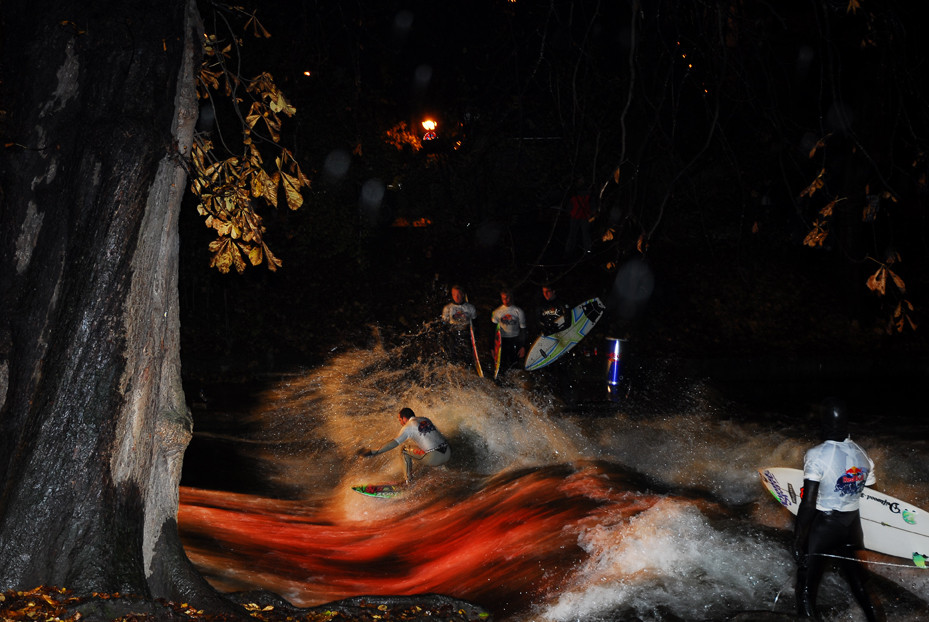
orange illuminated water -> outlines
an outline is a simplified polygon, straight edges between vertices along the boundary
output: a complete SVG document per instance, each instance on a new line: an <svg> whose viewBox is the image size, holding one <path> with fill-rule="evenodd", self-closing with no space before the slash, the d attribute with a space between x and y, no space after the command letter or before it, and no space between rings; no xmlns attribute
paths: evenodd
<svg viewBox="0 0 929 622"><path fill-rule="evenodd" d="M600 524L608 514L611 520L624 520L654 506L659 496L625 492L621 477L593 464L574 470L554 466L498 478L479 491L455 495L445 486L440 497L436 482L421 484L418 493L426 499L376 499L360 496L345 503L369 515L357 521L344 513L345 507L322 506L191 489L182 489L180 520L190 556L222 589L235 590L261 586L286 596L295 604L306 606L361 594L389 594L444 593L481 603L492 603L497 614L523 610L562 584L585 553L577 544L580 532Z"/></svg>

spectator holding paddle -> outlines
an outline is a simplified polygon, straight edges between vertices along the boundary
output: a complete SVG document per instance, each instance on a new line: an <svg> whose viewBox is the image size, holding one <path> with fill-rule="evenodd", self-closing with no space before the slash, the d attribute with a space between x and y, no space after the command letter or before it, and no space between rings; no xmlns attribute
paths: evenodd
<svg viewBox="0 0 929 622"><path fill-rule="evenodd" d="M445 438L427 417L417 417L412 409L405 407L400 410L398 418L402 426L399 436L388 442L377 451L361 450L358 455L365 457L372 457L391 450L408 441L413 441L401 448L401 454L404 464L405 483L410 484L413 474L413 460L417 461L421 466L437 466L447 463L451 455L450 448Z"/></svg>
<svg viewBox="0 0 929 622"><path fill-rule="evenodd" d="M875 482L874 463L861 448L848 437L848 419L844 404L831 397L823 403L821 418L821 431L823 443L806 452L804 459L802 500L798 510L795 527L794 556L798 564L796 594L798 616L819 619L816 610L816 592L826 559L830 555L838 557L852 593L864 611L867 621L877 620L876 613L863 584L863 573L855 556L857 551L863 548L863 536L859 512L860 497L864 487Z"/></svg>

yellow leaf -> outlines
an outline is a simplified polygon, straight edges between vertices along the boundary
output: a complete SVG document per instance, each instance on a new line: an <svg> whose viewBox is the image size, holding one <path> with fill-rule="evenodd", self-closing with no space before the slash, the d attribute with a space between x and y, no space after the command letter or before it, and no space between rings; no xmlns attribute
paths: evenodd
<svg viewBox="0 0 929 622"><path fill-rule="evenodd" d="M222 221L216 220L214 226L217 231L217 233L223 236L228 236L234 238L236 237L235 233L235 229L232 223L228 221Z"/></svg>
<svg viewBox="0 0 929 622"><path fill-rule="evenodd" d="M222 165L222 163L218 162L211 165L203 171L203 177L208 177L215 181L218 176L218 172Z"/></svg>
<svg viewBox="0 0 929 622"><path fill-rule="evenodd" d="M300 181L303 187L310 188L311 184L310 180L303 174L301 168L295 164L294 169L295 174Z"/></svg>
<svg viewBox="0 0 929 622"><path fill-rule="evenodd" d="M867 287L871 290L876 292L881 295L885 295L886 279L885 267L881 266L877 271L868 278L867 283Z"/></svg>
<svg viewBox="0 0 929 622"><path fill-rule="evenodd" d="M293 116L296 112L296 108L291 105L285 98L282 93L278 92L276 97L271 101L269 105L272 111L276 113L279 112L283 112L289 116Z"/></svg>
<svg viewBox="0 0 929 622"><path fill-rule="evenodd" d="M847 9L847 13L855 14L860 7L860 4L858 0L849 0Z"/></svg>
<svg viewBox="0 0 929 622"><path fill-rule="evenodd" d="M240 249L236 248L233 254L233 265L239 274L243 274L247 266L245 261L242 256Z"/></svg>
<svg viewBox="0 0 929 622"><path fill-rule="evenodd" d="M259 246L254 246L249 249L248 255L249 260L253 266L257 266L261 264L263 257L262 252L262 248Z"/></svg>
<svg viewBox="0 0 929 622"><path fill-rule="evenodd" d="M825 171L824 167L814 180L805 190L801 192L800 196L808 196L812 197L815 192L822 187L824 183L822 177Z"/></svg>
<svg viewBox="0 0 929 622"><path fill-rule="evenodd" d="M831 135L831 132L818 141L813 147L809 153L809 157L812 158L815 154L818 149L824 146L826 141Z"/></svg>
<svg viewBox="0 0 929 622"><path fill-rule="evenodd" d="M297 179L281 171L282 181L288 206L292 210L297 210L303 203L303 198L299 190L299 187Z"/></svg>
<svg viewBox="0 0 929 622"><path fill-rule="evenodd" d="M226 238L222 238L210 242L209 249L213 254L210 263L210 268L215 267L222 273L228 273L233 261L230 249L230 241Z"/></svg>
<svg viewBox="0 0 929 622"><path fill-rule="evenodd" d="M251 196L256 198L264 195L267 175L266 174L262 175L265 171L261 170L259 172L251 176L250 181L250 186Z"/></svg>
<svg viewBox="0 0 929 622"><path fill-rule="evenodd" d="M620 175L620 168L621 167L617 166L613 174L613 179L614 183L619 183Z"/></svg>
<svg viewBox="0 0 929 622"><path fill-rule="evenodd" d="M277 173L270 177L264 170L261 170L259 175L263 178L263 184L264 192L262 196L269 204L276 208L278 204L279 177Z"/></svg>
<svg viewBox="0 0 929 622"><path fill-rule="evenodd" d="M804 239L803 244L812 248L821 247L828 235L828 231L826 227L826 221L822 221L817 219L814 223L813 228Z"/></svg>
<svg viewBox="0 0 929 622"><path fill-rule="evenodd" d="M282 266L282 261L275 256L264 242L262 242L262 246L269 270L274 271L278 268Z"/></svg>
<svg viewBox="0 0 929 622"><path fill-rule="evenodd" d="M245 141L248 146L250 154L250 161L254 166L259 167L263 164L263 159L257 147L251 140Z"/></svg>
<svg viewBox="0 0 929 622"><path fill-rule="evenodd" d="M833 215L834 207L839 199L834 199L821 209L819 213L824 217L827 217Z"/></svg>

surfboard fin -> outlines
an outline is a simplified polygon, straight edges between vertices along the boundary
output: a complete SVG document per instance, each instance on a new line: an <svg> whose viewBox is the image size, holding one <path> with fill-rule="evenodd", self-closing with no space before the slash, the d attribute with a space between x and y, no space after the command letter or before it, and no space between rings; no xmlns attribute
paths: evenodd
<svg viewBox="0 0 929 622"><path fill-rule="evenodd" d="M916 566L922 568L926 568L927 556L916 552L913 552L913 561Z"/></svg>

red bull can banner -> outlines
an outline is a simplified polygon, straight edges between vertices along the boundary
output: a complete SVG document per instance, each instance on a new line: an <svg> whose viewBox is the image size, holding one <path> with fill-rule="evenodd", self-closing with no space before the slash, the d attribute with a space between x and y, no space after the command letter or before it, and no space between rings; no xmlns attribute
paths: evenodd
<svg viewBox="0 0 929 622"><path fill-rule="evenodd" d="M608 395L614 400L618 399L620 394L620 386L623 382L624 378L623 360L624 352L626 345L626 340L614 338L607 338L606 358L607 357L606 379Z"/></svg>

